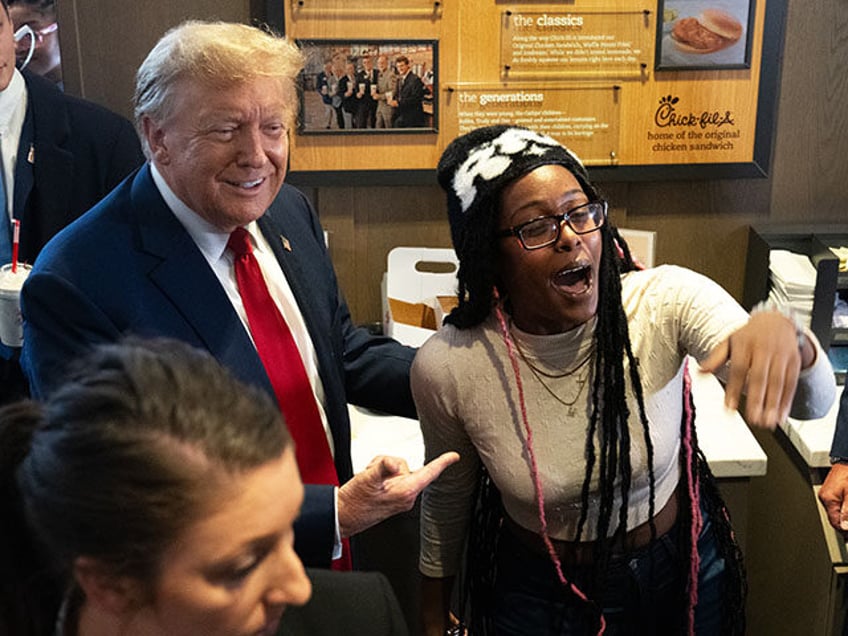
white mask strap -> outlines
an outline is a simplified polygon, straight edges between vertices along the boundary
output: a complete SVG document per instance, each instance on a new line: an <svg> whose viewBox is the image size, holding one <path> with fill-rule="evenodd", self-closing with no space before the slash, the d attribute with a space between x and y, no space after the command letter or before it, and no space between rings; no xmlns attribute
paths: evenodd
<svg viewBox="0 0 848 636"><path fill-rule="evenodd" d="M34 52L36 41L36 34L30 26L25 24L15 31L14 38L16 44L28 35L30 38L30 44L28 53L24 61L19 67L21 70L27 66Z"/></svg>

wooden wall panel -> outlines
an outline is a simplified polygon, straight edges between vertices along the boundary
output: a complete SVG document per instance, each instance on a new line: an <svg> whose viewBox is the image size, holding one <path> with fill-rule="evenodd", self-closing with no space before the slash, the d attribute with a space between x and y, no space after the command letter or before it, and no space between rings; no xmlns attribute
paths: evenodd
<svg viewBox="0 0 848 636"><path fill-rule="evenodd" d="M803 222L807 219L820 222L846 222L848 218L848 118L845 107L848 99L848 4L842 0L819 0L813 5L802 0L790 0L789 4L774 159L772 178L771 214L774 222Z"/></svg>
<svg viewBox="0 0 848 636"><path fill-rule="evenodd" d="M401 8L377 0L348 3L338 0L306 0L300 3L284 3L287 32L297 40L326 39L334 40L427 39L439 41L437 133L394 133L389 141L384 134L297 134L293 138L292 170L313 173L324 169L335 170L432 169L446 144L460 132L485 122L515 121L537 127L568 143L569 136L590 148L576 150L589 164L639 166L710 164L750 164L754 161L760 65L766 2L753 3L750 69L654 71L657 12L641 0L581 0L578 13L587 20L585 37L602 36L616 39L616 45L633 52L632 61L612 62L614 55L574 66L549 64L540 72L541 62L518 61L507 76L504 62L522 58L512 37L537 38L536 44L549 59L561 43L552 37L583 37L549 32L548 27L534 27L545 11L562 15L562 8L554 4L535 6L489 0L439 2L437 12L426 2L405 2ZM668 94L675 97L677 117L713 113L728 121L691 128L683 124L656 123L655 111ZM569 98L567 91L588 87L609 90L607 109L596 106L585 96ZM526 92L537 94L541 104L485 101L495 95L506 97ZM575 133L571 119L590 120L598 129ZM729 136L720 150L711 144L716 135ZM541 109L553 116L539 122L537 112ZM409 14L408 6L418 5L417 17ZM583 110L568 103L569 99L582 102ZM523 18L531 26L515 26ZM526 42L528 53L539 53Z"/></svg>
<svg viewBox="0 0 848 636"><path fill-rule="evenodd" d="M396 246L450 246L450 238L444 210L444 198L437 187L386 186L382 187L348 187L320 188L317 203L321 211L322 225L330 231L329 246L339 280L355 319L362 322L376 322L381 320L380 281L385 270L388 252Z"/></svg>
<svg viewBox="0 0 848 636"><path fill-rule="evenodd" d="M174 2L159 0L136 2L124 0L62 0L57 3L59 17L64 79L68 92L92 100L128 117L132 118L132 99L135 72L151 48L166 30L187 19L217 19L231 21L248 21L250 17L250 0L191 0Z"/></svg>

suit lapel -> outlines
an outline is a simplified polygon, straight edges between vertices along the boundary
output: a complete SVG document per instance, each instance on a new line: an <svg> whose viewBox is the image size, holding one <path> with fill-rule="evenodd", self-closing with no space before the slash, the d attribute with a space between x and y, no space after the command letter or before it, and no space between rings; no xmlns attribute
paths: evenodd
<svg viewBox="0 0 848 636"><path fill-rule="evenodd" d="M316 331L323 322L320 318L319 310L314 304L312 295L309 290L309 264L301 259L302 250L298 250L297 242L292 242L285 232L284 220L279 221L266 213L258 222L259 227L272 249L291 288L308 330L319 361L330 359L332 355L325 343L329 340L326 335ZM319 364L319 372L322 378L322 382L326 382L322 364ZM278 217L285 219L284 213Z"/></svg>
<svg viewBox="0 0 848 636"><path fill-rule="evenodd" d="M325 392L325 408L336 449L335 461L340 480L345 481L352 475L350 452L350 437L344 380L342 343L338 340L336 316L338 297L328 297L332 292L326 287L326 281L315 281L324 277L325 257L322 245L315 243L323 240L319 228L312 225L308 219L312 210L285 209L283 202L290 201L293 206L308 205L301 195L293 196L281 193L266 213L257 223L274 253L288 282L303 317L318 360L318 370ZM284 246L287 241L289 249Z"/></svg>
<svg viewBox="0 0 848 636"><path fill-rule="evenodd" d="M156 257L148 273L149 279L168 299L185 322L194 332L199 342L218 360L243 380L263 388L273 397L273 391L263 366L247 333L214 272L189 235L167 206L153 183L148 164L137 175L132 191L132 208L142 250Z"/></svg>
<svg viewBox="0 0 848 636"><path fill-rule="evenodd" d="M66 203L73 187L74 170L72 154L65 148L70 132L70 125L65 107L59 98L61 94L52 87L44 87L35 82L27 81L27 89L30 94L25 121L18 150L17 168L20 172L20 182L17 172L15 186L15 211L22 220L22 229L26 223L26 203L33 187L40 183L49 183L51 187L38 190L41 223L46 219L57 219L57 229L63 227L69 221ZM54 233L51 227L46 230ZM36 139L35 130L39 131Z"/></svg>
<svg viewBox="0 0 848 636"><path fill-rule="evenodd" d="M31 103L27 110L18 148L14 177L14 200L13 205L14 217L20 219L24 218L25 205L34 183L33 174L35 154L34 150L34 128Z"/></svg>
<svg viewBox="0 0 848 636"><path fill-rule="evenodd" d="M299 245L298 241L313 240L313 234L306 237L288 232L286 226L286 212L282 211L274 215L267 213L258 221L258 225L278 260L294 296L304 320L318 360L318 370L325 392L327 413L335 440L337 449L342 447L337 424L339 416L335 411L339 404L345 405L345 389L334 372L337 367L336 361L341 354L333 351L333 338L322 332L330 327L326 310L317 305L316 295L310 287L311 272L315 264L310 261L309 250L303 245ZM280 205L277 201L272 206ZM336 457L337 465L340 457Z"/></svg>

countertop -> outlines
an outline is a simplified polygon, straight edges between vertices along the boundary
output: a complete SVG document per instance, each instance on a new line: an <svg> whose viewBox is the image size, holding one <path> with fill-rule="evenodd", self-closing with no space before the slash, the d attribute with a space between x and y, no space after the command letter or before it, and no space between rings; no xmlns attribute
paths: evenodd
<svg viewBox="0 0 848 636"><path fill-rule="evenodd" d="M830 410L824 417L810 420L797 420L789 417L780 427L804 460L811 467L830 467L830 450L836 423L836 418L840 403L841 387L837 387L837 396Z"/></svg>

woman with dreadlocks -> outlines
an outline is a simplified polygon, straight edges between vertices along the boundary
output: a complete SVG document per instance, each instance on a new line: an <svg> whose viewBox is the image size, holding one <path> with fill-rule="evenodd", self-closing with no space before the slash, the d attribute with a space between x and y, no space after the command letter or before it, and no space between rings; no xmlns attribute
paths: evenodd
<svg viewBox="0 0 848 636"><path fill-rule="evenodd" d="M413 366L412 383L429 459L453 449L463 457L425 492L422 505L420 569L425 576L424 604L428 635L443 634L450 625L447 601L453 577L458 574L457 633L526 635L595 634L730 634L744 630L744 573L727 512L697 443L685 356L689 354L726 381L726 404L736 408L743 387L747 394L745 414L751 424L772 427L784 416L813 417L824 414L835 396L834 378L816 338L783 312L767 306L750 316L719 286L694 272L670 265L639 271L607 215L607 208L578 159L555 140L519 127L497 126L475 130L451 142L440 160L437 178L447 193L452 239L460 262L458 304L444 327L419 350Z"/></svg>

